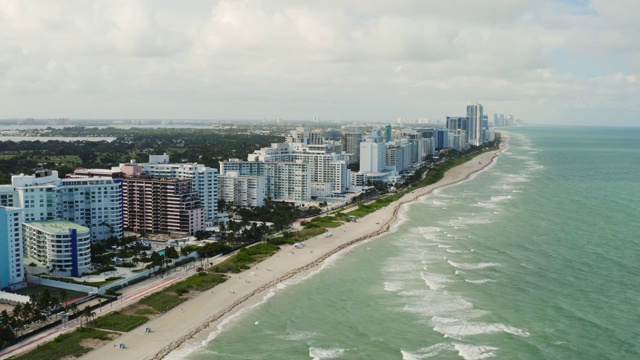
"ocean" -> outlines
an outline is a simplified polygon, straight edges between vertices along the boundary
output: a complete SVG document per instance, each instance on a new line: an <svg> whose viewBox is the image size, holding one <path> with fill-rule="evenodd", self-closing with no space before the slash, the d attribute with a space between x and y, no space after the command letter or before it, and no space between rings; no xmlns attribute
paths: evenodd
<svg viewBox="0 0 640 360"><path fill-rule="evenodd" d="M194 360L215 359L640 359L640 243L638 224L640 217L640 128L573 127L524 127L501 130L508 133L510 147L492 166L465 182L441 190L406 207L394 232L359 245L330 259L320 270L295 284L287 283L278 287L258 306L232 319L210 337L214 339L189 354L177 352L169 358L184 357Z"/></svg>

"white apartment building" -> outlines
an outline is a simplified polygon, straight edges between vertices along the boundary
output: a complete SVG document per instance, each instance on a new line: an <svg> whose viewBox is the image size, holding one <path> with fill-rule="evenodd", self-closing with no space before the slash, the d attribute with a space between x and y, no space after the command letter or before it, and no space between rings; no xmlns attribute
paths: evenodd
<svg viewBox="0 0 640 360"><path fill-rule="evenodd" d="M81 178L59 179L57 171L41 170L32 175L21 174L12 176L12 185L1 187L0 196L5 195L13 197L13 206L23 208L23 221L27 222L51 220L65 220L90 228L92 241L107 239L111 236L122 238L124 234L122 215L122 181L109 178Z"/></svg>
<svg viewBox="0 0 640 360"><path fill-rule="evenodd" d="M341 155L333 151L342 147L334 143L316 144L308 145L304 142L278 143L271 144L271 147L259 149L248 155L248 164L244 165L239 165L237 161L232 160L223 163L221 172L234 169L237 169L241 167L249 172L241 172L242 175L263 175L262 171L267 169L260 169L258 165L251 165L249 164L284 162L301 162L310 164L310 176L311 182L326 183L331 183L333 193L344 193L351 185L349 171L347 167L347 162L343 160Z"/></svg>
<svg viewBox="0 0 640 360"><path fill-rule="evenodd" d="M122 181L108 178L73 178L71 179L61 179L56 190L57 202L57 209L55 219L63 219L89 228L91 232L91 241L106 239L113 236L121 239L124 235L122 193Z"/></svg>
<svg viewBox="0 0 640 360"><path fill-rule="evenodd" d="M243 176L267 176L267 163L258 161L257 160L243 161L239 159L235 158L220 163L220 174L225 176L231 173L236 173Z"/></svg>
<svg viewBox="0 0 640 360"><path fill-rule="evenodd" d="M50 268L54 276L67 276L78 277L88 272L91 264L91 237L89 228L68 221L56 220L36 221L24 224L25 255Z"/></svg>
<svg viewBox="0 0 640 360"><path fill-rule="evenodd" d="M269 197L273 200L278 201L301 202L311 200L311 164L300 161L298 162L275 162L268 165L268 173Z"/></svg>
<svg viewBox="0 0 640 360"><path fill-rule="evenodd" d="M183 179L187 179L192 180L193 191L197 192L205 209L205 215L207 226L214 226L218 221L218 170L205 166L201 164L193 163L182 164L178 163L169 163L169 155L165 154L161 155L150 155L149 162L137 164L141 167L142 175L150 176L156 178ZM121 164L121 168L128 164Z"/></svg>
<svg viewBox="0 0 640 360"><path fill-rule="evenodd" d="M385 170L386 163L386 144L382 142L378 142L373 138L368 138L360 144L360 172L369 173L379 173Z"/></svg>
<svg viewBox="0 0 640 360"><path fill-rule="evenodd" d="M23 257L24 259L22 240L22 209L18 208L0 206L0 290L14 284L18 284L24 282L24 266Z"/></svg>
<svg viewBox="0 0 640 360"><path fill-rule="evenodd" d="M388 146L386 154L386 165L388 169L394 170L399 173L404 170L405 166L405 150L403 146L397 145Z"/></svg>
<svg viewBox="0 0 640 360"><path fill-rule="evenodd" d="M468 147L466 141L466 135L464 130L449 130L449 134L448 139L449 143L449 147L459 151L465 150Z"/></svg>
<svg viewBox="0 0 640 360"><path fill-rule="evenodd" d="M434 155L436 154L436 140L433 138L423 138L418 141L420 142L422 151L421 152L421 157L423 158L427 156Z"/></svg>
<svg viewBox="0 0 640 360"><path fill-rule="evenodd" d="M223 175L219 175L219 197L224 200L226 204L245 207L255 207L264 205L264 199L268 196L267 187L267 176L249 176L239 175L239 171L228 171Z"/></svg>
<svg viewBox="0 0 640 360"><path fill-rule="evenodd" d="M483 115L483 106L480 104L475 104L473 105L467 105L467 111L469 144L473 146L479 146L483 144L482 137L483 129L482 125Z"/></svg>

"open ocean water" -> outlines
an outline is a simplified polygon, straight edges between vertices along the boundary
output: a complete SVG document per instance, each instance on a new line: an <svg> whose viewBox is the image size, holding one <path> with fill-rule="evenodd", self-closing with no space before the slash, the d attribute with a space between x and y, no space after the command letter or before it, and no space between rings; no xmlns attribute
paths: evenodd
<svg viewBox="0 0 640 360"><path fill-rule="evenodd" d="M228 323L211 342L189 355L176 353L170 357L187 357L194 360L219 359L640 359L640 145L640 129L592 127L530 127L509 129L510 147L494 165L470 180L442 190L409 206L403 213L403 221L392 234L362 244L332 259L322 270L293 286L284 284L265 302Z"/></svg>

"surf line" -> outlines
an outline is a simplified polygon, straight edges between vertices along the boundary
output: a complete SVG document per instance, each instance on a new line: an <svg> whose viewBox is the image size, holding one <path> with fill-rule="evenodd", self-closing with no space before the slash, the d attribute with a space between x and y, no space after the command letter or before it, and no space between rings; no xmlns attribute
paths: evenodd
<svg viewBox="0 0 640 360"><path fill-rule="evenodd" d="M442 187L456 184L468 180L475 174L483 170L494 163L499 155L507 149L506 146L494 152L489 162L481 167L469 173L465 176L459 179L456 178L436 186L428 191L420 192L418 188L417 194L405 200L400 201L395 204L391 217L376 230L340 245L324 254L310 263L289 271L283 275L260 286L249 293L241 297L226 308L209 317L202 323L184 335L168 344L155 354L151 359L156 360L164 359L169 353L175 350L187 341L192 338L215 322L234 310L239 306L253 297L261 293L274 287L300 273L305 272L320 265L327 259L333 255L353 245L358 243L386 233L390 230L392 225L397 221L399 213L403 205L414 202L420 197L432 194L434 190Z"/></svg>

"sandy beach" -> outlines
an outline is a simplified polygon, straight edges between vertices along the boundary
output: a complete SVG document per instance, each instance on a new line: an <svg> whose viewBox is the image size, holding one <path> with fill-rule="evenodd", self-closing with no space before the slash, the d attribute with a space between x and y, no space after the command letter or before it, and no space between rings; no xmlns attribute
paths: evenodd
<svg viewBox="0 0 640 360"><path fill-rule="evenodd" d="M251 269L239 274L232 274L227 281L205 292L134 330L118 337L105 345L86 354L82 359L108 360L117 357L122 360L129 359L181 359L191 349L201 345L211 334L216 332L219 325L238 312L249 308L262 301L272 288L286 281L300 279L312 270L316 269L329 257L355 244L381 235L389 231L397 220L403 206L431 193L436 189L455 184L468 179L476 173L490 165L505 148L503 140L502 149L481 154L470 161L448 171L442 180L435 184L412 191L399 200L380 210L352 222L329 230L333 235L327 238L321 235L305 241L306 247L297 249L290 245L285 246L275 255L255 265ZM126 349L119 349L119 343L125 343ZM144 332L147 327L151 327L151 332Z"/></svg>

